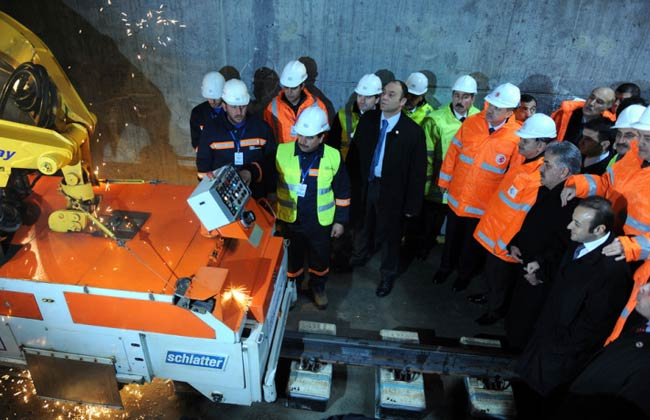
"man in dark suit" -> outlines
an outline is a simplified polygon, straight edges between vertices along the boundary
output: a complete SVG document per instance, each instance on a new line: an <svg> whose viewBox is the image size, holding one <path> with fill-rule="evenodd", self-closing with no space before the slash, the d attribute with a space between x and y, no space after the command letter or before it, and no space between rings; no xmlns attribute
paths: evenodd
<svg viewBox="0 0 650 420"><path fill-rule="evenodd" d="M376 243L381 252L381 279L376 291L377 296L384 297L390 293L398 270L399 252L403 217L412 217L419 213L423 199L426 169L426 144L423 130L402 112L406 99L407 86L401 81L391 81L384 86L380 101L380 110L367 111L360 119L348 157L348 162L351 179L359 184L360 197L353 197L353 206L359 206L363 216L360 228L356 235L353 254L350 262L351 266L362 266L367 262Z"/></svg>
<svg viewBox="0 0 650 420"><path fill-rule="evenodd" d="M574 211L572 220L568 227L574 244L568 248L560 264L548 297L536 325L536 330L519 360L517 370L523 382L515 384L515 395L518 411L522 418L537 418L555 408L567 386L584 367L592 355L603 345L630 293L632 284L630 269L625 261L618 261L602 254L603 247L612 242L616 237L611 231L614 221L614 215L610 203L602 197L592 196L581 201Z"/></svg>

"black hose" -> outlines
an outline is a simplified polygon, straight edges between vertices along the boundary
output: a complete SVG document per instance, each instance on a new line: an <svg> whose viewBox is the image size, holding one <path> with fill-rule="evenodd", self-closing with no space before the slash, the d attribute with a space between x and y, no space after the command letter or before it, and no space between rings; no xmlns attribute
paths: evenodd
<svg viewBox="0 0 650 420"><path fill-rule="evenodd" d="M51 81L45 67L41 65L28 62L19 65L10 75L0 92L0 118L3 114L9 97L13 97L14 102L19 109L30 114L36 125L43 128L53 128L55 119L55 108L57 104L57 90L55 85Z"/></svg>

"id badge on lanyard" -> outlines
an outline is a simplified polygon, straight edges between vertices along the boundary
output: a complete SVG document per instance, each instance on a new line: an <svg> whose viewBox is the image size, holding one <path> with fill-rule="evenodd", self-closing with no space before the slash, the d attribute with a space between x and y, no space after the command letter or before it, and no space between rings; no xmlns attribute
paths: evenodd
<svg viewBox="0 0 650 420"><path fill-rule="evenodd" d="M233 132L234 131L230 131L231 138L232 138L236 148L236 150L234 154L234 165L236 166L240 166L244 164L244 156L243 152L240 151L240 142L241 138L243 138L245 132L245 128L241 130L241 134L238 139Z"/></svg>

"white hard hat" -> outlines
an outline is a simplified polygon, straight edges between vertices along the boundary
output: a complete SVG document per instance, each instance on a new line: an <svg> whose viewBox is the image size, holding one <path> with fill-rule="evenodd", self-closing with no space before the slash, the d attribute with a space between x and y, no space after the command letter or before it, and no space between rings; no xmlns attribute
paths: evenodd
<svg viewBox="0 0 650 420"><path fill-rule="evenodd" d="M374 74L365 74L359 81L355 89L355 92L360 95L366 96L370 96L379 95L382 93L382 83L380 78Z"/></svg>
<svg viewBox="0 0 650 420"><path fill-rule="evenodd" d="M229 79L224 85L223 89L222 100L227 104L231 106L244 106L249 104L250 100L250 96L248 92L246 84L242 81L238 79Z"/></svg>
<svg viewBox="0 0 650 420"><path fill-rule="evenodd" d="M452 88L452 91L456 91L474 94L478 93L477 92L477 83L475 79L469 75L463 75L458 78L455 82Z"/></svg>
<svg viewBox="0 0 650 420"><path fill-rule="evenodd" d="M414 72L407 78L406 83L409 93L416 95L421 95L427 92L428 86L428 79L423 73L419 72Z"/></svg>
<svg viewBox="0 0 650 420"><path fill-rule="evenodd" d="M314 136L330 129L327 116L323 110L317 106L310 106L301 112L296 123L293 128L296 133L305 136Z"/></svg>
<svg viewBox="0 0 650 420"><path fill-rule="evenodd" d="M519 130L515 131L515 134L522 138L557 138L556 126L554 120L548 116L542 113L536 113L527 119Z"/></svg>
<svg viewBox="0 0 650 420"><path fill-rule="evenodd" d="M623 128L633 128L632 125L637 122L638 122L646 108L643 106L638 104L630 105L621 111L615 123L612 128L616 129Z"/></svg>
<svg viewBox="0 0 650 420"><path fill-rule="evenodd" d="M292 60L286 64L283 70L280 78L280 82L282 86L290 88L294 88L298 86L302 83L307 79L307 73L306 68L302 62L296 60Z"/></svg>
<svg viewBox="0 0 650 420"><path fill-rule="evenodd" d="M220 73L215 71L212 71L205 74L203 78L201 88L202 96L207 99L220 99L222 95L222 92L225 81L224 77Z"/></svg>
<svg viewBox="0 0 650 420"><path fill-rule="evenodd" d="M518 87L510 83L506 83L501 85L500 85L486 96L485 100L496 107L503 108L517 108L520 101L520 91Z"/></svg>
<svg viewBox="0 0 650 420"><path fill-rule="evenodd" d="M631 127L632 128L645 131L650 131L650 106L645 109L643 113L637 122L633 123Z"/></svg>

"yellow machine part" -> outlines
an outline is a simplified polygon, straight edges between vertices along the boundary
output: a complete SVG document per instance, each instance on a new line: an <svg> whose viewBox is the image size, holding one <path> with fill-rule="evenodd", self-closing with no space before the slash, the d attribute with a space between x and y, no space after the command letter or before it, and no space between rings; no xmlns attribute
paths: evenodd
<svg viewBox="0 0 650 420"><path fill-rule="evenodd" d="M51 213L48 219L48 223L51 230L57 232L79 232L86 228L88 217L82 212L74 210L60 210Z"/></svg>

